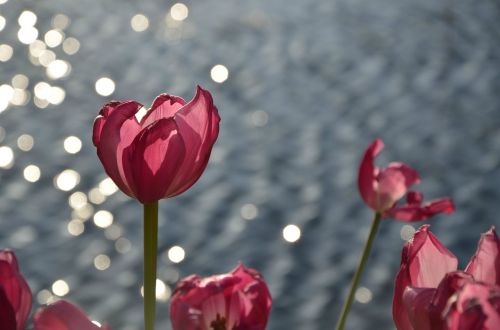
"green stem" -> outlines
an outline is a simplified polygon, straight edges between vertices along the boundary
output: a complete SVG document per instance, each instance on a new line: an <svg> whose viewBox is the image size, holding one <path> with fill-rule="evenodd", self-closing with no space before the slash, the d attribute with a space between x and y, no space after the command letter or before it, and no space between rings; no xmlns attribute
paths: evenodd
<svg viewBox="0 0 500 330"><path fill-rule="evenodd" d="M375 237L382 217L381 213L376 212L373 221L368 238L365 244L361 258L359 261L356 271L352 280L351 286L348 297L342 309L341 316L336 326L336 330L341 330L343 329L349 313L355 293L359 283L360 278L367 260Z"/></svg>
<svg viewBox="0 0 500 330"><path fill-rule="evenodd" d="M158 202L152 202L154 203L144 204L144 312L145 330L154 330L156 306L156 279L157 257L158 224Z"/></svg>

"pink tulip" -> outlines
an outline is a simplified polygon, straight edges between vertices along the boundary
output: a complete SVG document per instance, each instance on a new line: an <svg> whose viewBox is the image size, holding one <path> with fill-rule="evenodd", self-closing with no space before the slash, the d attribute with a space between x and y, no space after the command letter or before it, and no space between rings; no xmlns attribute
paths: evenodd
<svg viewBox="0 0 500 330"><path fill-rule="evenodd" d="M397 220L408 222L424 220L438 213L452 213L454 210L453 202L448 198L442 198L423 203L422 201L423 197L421 193L409 191L411 186L420 182L419 176L417 172L406 164L398 162L390 163L386 168L380 169L373 164L376 157L383 149L384 145L382 140L376 139L368 148L365 153L360 166L358 180L358 188L363 199L368 206L385 217L391 217ZM396 207L396 203L407 193L406 203Z"/></svg>
<svg viewBox="0 0 500 330"><path fill-rule="evenodd" d="M170 309L170 316L172 324L174 330L265 330L272 302L268 287L259 273L240 264L235 270L228 274L216 275L202 279L195 275L190 276L182 280L177 286L172 297Z"/></svg>
<svg viewBox="0 0 500 330"><path fill-rule="evenodd" d="M218 136L220 119L217 108L213 104L212 96L208 91L198 87L195 97L188 104L180 97L162 94L157 97L145 116L138 122L136 115L143 105L135 101L115 101L104 105L94 123L93 142L97 149L97 153L108 175L124 193L144 203L151 203L163 198L173 197L182 193L194 184L199 178L207 165L212 148Z"/></svg>
<svg viewBox="0 0 500 330"><path fill-rule="evenodd" d="M100 327L89 320L82 310L68 302L63 300L60 300L37 311L33 318L34 330L110 330L109 326L104 326Z"/></svg>
<svg viewBox="0 0 500 330"><path fill-rule="evenodd" d="M31 309L32 299L30 289L26 281L20 273L16 257L13 252L6 250L0 250L0 324L5 326L5 330L24 330L25 324Z"/></svg>
<svg viewBox="0 0 500 330"><path fill-rule="evenodd" d="M441 244L437 238L428 230L430 226L424 225L417 231L412 239L406 243L403 251L400 269L396 278L393 305L393 318L398 330L458 330L467 329L490 330L498 329L500 322L500 241L493 227L482 236L475 254L464 271L457 271L457 258Z"/></svg>

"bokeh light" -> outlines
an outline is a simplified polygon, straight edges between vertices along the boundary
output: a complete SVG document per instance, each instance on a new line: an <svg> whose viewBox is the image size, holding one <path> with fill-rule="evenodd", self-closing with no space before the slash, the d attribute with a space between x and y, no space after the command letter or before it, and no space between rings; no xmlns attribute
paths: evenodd
<svg viewBox="0 0 500 330"><path fill-rule="evenodd" d="M45 33L44 38L45 43L48 47L53 48L57 47L58 46L63 42L64 38L64 33L61 31L54 29L55 30L50 30Z"/></svg>
<svg viewBox="0 0 500 330"><path fill-rule="evenodd" d="M100 254L94 258L94 264L95 268L102 271L105 270L110 267L111 261L111 260L108 256L104 254Z"/></svg>
<svg viewBox="0 0 500 330"><path fill-rule="evenodd" d="M102 228L106 228L113 224L113 217L112 213L106 210L101 210L97 212L96 212L93 218L94 224L98 227Z"/></svg>
<svg viewBox="0 0 500 330"><path fill-rule="evenodd" d="M27 166L26 166L24 170L23 171L23 175L26 181L33 183L38 181L40 179L41 173L40 168L37 166L32 164Z"/></svg>
<svg viewBox="0 0 500 330"><path fill-rule="evenodd" d="M62 46L65 53L69 55L73 55L77 53L79 51L80 47L80 43L76 38L70 37L66 39L65 39Z"/></svg>
<svg viewBox="0 0 500 330"><path fill-rule="evenodd" d="M290 243L293 243L299 240L301 236L301 231L299 227L295 225L288 225L286 226L285 226L282 233L285 240Z"/></svg>
<svg viewBox="0 0 500 330"><path fill-rule="evenodd" d="M222 83L228 79L229 71L224 65L218 64L211 68L210 74L212 79L212 80L218 83Z"/></svg>
<svg viewBox="0 0 500 330"><path fill-rule="evenodd" d="M68 294L70 290L70 288L67 282L61 279L57 280L52 284L52 290L53 294L57 296L62 297Z"/></svg>
<svg viewBox="0 0 500 330"><path fill-rule="evenodd" d="M54 182L55 186L59 189L63 191L69 191L76 187L76 186L80 181L80 177L79 173L74 170L70 169L66 169L56 176Z"/></svg>
<svg viewBox="0 0 500 330"><path fill-rule="evenodd" d="M188 8L185 4L181 3L177 3L172 6L170 10L170 14L173 19L177 21L181 21L185 20L188 16L189 12Z"/></svg>
<svg viewBox="0 0 500 330"><path fill-rule="evenodd" d="M13 54L13 49L10 45L4 44L0 44L0 61L2 62L6 62L10 60Z"/></svg>
<svg viewBox="0 0 500 330"><path fill-rule="evenodd" d="M96 81L95 85L95 89L98 94L102 96L109 96L113 93L115 89L115 85L114 81L110 78L106 77L101 77Z"/></svg>
<svg viewBox="0 0 500 330"><path fill-rule="evenodd" d="M82 146L82 142L78 137L74 136L69 136L63 141L64 148L67 153L74 154L78 153L81 150Z"/></svg>
<svg viewBox="0 0 500 330"><path fill-rule="evenodd" d="M137 32L141 32L146 30L149 26L149 20L145 15L141 14L138 14L133 16L130 23L133 30Z"/></svg>
<svg viewBox="0 0 500 330"><path fill-rule="evenodd" d="M31 150L33 148L34 144L34 139L31 135L27 134L23 134L19 136L17 140L17 145L20 150L27 152Z"/></svg>
<svg viewBox="0 0 500 330"><path fill-rule="evenodd" d="M168 259L174 263L179 263L184 260L185 256L185 252L183 248L179 246L172 246L168 251Z"/></svg>
<svg viewBox="0 0 500 330"><path fill-rule="evenodd" d="M13 151L10 147L6 146L2 146L1 148L0 146L0 168L7 169L11 168L14 162L14 155Z"/></svg>

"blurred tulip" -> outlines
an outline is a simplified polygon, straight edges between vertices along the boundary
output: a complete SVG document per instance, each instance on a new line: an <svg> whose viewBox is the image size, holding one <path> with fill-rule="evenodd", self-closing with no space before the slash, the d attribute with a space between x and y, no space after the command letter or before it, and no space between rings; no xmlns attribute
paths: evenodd
<svg viewBox="0 0 500 330"><path fill-rule="evenodd" d="M457 258L441 244L437 238L429 231L429 226L425 225L417 230L413 238L404 245L400 269L396 278L393 305L393 318L398 330L460 330L465 329L492 330L497 329L500 322L500 242L494 228L482 235L476 252L464 272L457 270Z"/></svg>
<svg viewBox="0 0 500 330"><path fill-rule="evenodd" d="M34 330L110 330L110 327L106 326L99 326L90 321L81 309L64 300L60 300L37 311L33 317Z"/></svg>
<svg viewBox="0 0 500 330"><path fill-rule="evenodd" d="M162 94L157 97L145 116L139 122L136 116L142 105L135 101L115 101L104 105L94 123L93 134L93 142L106 172L123 192L143 203L150 203L180 194L193 185L199 178L207 165L212 148L218 136L220 119L217 108L213 104L212 96L208 91L198 87L195 97L188 104L180 97Z"/></svg>
<svg viewBox="0 0 500 330"><path fill-rule="evenodd" d="M380 169L373 164L376 157L383 149L384 145L382 140L376 139L368 148L365 153L360 166L358 180L358 188L363 199L368 206L385 217L391 217L397 220L408 222L424 220L438 213L446 213L451 214L454 210L454 206L451 199L447 198L442 198L430 201L426 203L422 203L423 195L418 192L408 192L411 186L420 182L419 176L417 172L406 164L398 162L390 163L386 168ZM407 193L407 199L406 203L400 206L396 206L396 203Z"/></svg>
<svg viewBox="0 0 500 330"><path fill-rule="evenodd" d="M172 297L170 309L170 317L174 330L264 330L268 319L272 301L267 285L259 273L240 264L235 270L228 274L216 275L202 279L195 275L190 276L182 280L177 286Z"/></svg>
<svg viewBox="0 0 500 330"><path fill-rule="evenodd" d="M5 330L24 330L26 321L31 310L32 298L30 289L26 281L20 273L16 257L13 252L6 250L0 250L0 324L5 326Z"/></svg>

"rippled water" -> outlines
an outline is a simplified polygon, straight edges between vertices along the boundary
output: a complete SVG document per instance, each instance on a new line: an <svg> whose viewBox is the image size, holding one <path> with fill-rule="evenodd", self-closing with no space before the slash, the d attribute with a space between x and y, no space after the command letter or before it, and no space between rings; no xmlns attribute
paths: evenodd
<svg viewBox="0 0 500 330"><path fill-rule="evenodd" d="M380 161L403 160L419 170L423 179L420 189L430 198L450 194L458 205L456 215L432 219L433 232L466 264L480 234L498 221L500 190L500 69L499 4L495 1L467 1L351 0L290 2L285 0L231 1L188 1L185 6L163 1L27 1L1 0L0 14L0 122L0 246L15 249L39 305L57 293L82 306L96 320L109 322L114 329L139 330L143 316L140 293L141 266L141 207L108 184L91 142L91 125L100 105L111 99L136 99L147 105L164 90L191 99L197 82L212 91L222 117L221 134L206 173L193 189L177 198L160 202L159 278L165 285L160 295L158 329L168 329L168 295L179 278L195 272L205 275L230 271L239 260L263 272L275 299L269 329L332 329L369 227L370 211L361 203L356 187L357 166L363 150L374 137L382 137L388 146ZM402 244L412 228L387 220L382 225L347 326L351 329L391 329L392 282L397 272ZM39 42L25 45L36 37L31 13L19 18L26 9L35 14Z"/></svg>

